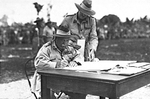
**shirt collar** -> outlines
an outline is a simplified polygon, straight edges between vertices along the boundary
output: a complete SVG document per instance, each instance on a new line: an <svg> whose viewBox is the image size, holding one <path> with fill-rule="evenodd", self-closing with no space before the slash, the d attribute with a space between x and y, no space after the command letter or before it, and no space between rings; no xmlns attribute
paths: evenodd
<svg viewBox="0 0 150 99"><path fill-rule="evenodd" d="M53 49L59 51L57 52L61 52L57 47L55 43L56 42L52 42L52 47Z"/></svg>
<svg viewBox="0 0 150 99"><path fill-rule="evenodd" d="M73 23L80 23L78 19L77 18L77 12L73 17ZM84 23L85 21L85 23L89 21L89 17L88 17L81 23Z"/></svg>

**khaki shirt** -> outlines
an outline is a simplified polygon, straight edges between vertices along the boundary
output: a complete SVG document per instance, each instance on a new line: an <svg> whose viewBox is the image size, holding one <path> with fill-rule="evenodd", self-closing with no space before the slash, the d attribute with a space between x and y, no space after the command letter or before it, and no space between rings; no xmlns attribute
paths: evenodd
<svg viewBox="0 0 150 99"><path fill-rule="evenodd" d="M56 47L55 44L48 42L42 46L38 52L36 57L34 61L34 64L37 69L48 68L55 68L56 64L56 62L60 61L62 59L61 56L60 52L59 51Z"/></svg>
<svg viewBox="0 0 150 99"><path fill-rule="evenodd" d="M48 42L42 46L38 52L36 58L35 56L34 64L37 70L36 70L32 79L31 88L32 92L37 93L37 95L39 94L40 96L41 90L41 77L37 72L38 69L51 68L55 68L56 66L56 62L61 60L61 55L59 51L58 50L55 45L49 42Z"/></svg>
<svg viewBox="0 0 150 99"><path fill-rule="evenodd" d="M96 31L96 23L95 18L91 17L87 17L86 20L85 20L81 23L79 22L77 18L77 14L73 14L75 15L69 15L65 17L63 21L60 25L65 27L69 28L69 29L71 33L72 34L76 34L80 36L81 38L85 39L85 48L87 51L87 53L90 49L94 49L96 51L98 43L98 37Z"/></svg>
<svg viewBox="0 0 150 99"><path fill-rule="evenodd" d="M53 36L54 32L55 31L53 27L51 28L50 28L47 26L45 26L43 30L43 32L42 36L45 36L46 38L46 42L51 41L53 40Z"/></svg>
<svg viewBox="0 0 150 99"><path fill-rule="evenodd" d="M60 52L57 48L54 42L48 42L42 46L37 54L36 58L35 56L34 64L37 70L35 72L32 80L31 89L33 92L40 93L41 91L41 78L39 74L37 72L38 69L52 68L56 68L56 63L62 60L62 56L63 57ZM83 56L77 51L76 56L73 61L79 62L83 62L84 60Z"/></svg>

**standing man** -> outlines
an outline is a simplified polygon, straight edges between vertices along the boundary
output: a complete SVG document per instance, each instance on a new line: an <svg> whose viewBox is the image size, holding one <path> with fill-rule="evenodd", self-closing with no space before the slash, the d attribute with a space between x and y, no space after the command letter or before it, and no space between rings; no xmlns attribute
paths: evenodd
<svg viewBox="0 0 150 99"><path fill-rule="evenodd" d="M55 32L54 26L53 28L52 25L51 21L49 21L44 25L46 25L43 30L43 34L42 35L45 43L49 41L52 41L53 39L53 35Z"/></svg>
<svg viewBox="0 0 150 99"><path fill-rule="evenodd" d="M78 12L72 15L69 15L65 17L63 21L60 25L61 26L65 27L69 29L72 35L73 34L78 35L80 39L85 39L85 46L84 55L85 61L92 61L95 57L95 52L97 48L98 42L98 37L96 31L96 22L95 18L94 18L91 16L95 14L95 11L92 10L92 1L90 0L83 0L83 1L80 5L75 3L76 8L77 6Z"/></svg>

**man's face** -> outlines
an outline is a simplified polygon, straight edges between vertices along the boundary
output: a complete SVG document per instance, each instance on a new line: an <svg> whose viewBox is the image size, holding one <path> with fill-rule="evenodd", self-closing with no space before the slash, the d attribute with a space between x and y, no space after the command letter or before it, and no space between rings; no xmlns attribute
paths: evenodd
<svg viewBox="0 0 150 99"><path fill-rule="evenodd" d="M73 46L72 45L72 44L76 43L71 40L69 40L68 45L63 52L63 56L65 59L69 61L73 58L76 53L76 52Z"/></svg>
<svg viewBox="0 0 150 99"><path fill-rule="evenodd" d="M46 26L51 27L51 23L50 23Z"/></svg>
<svg viewBox="0 0 150 99"><path fill-rule="evenodd" d="M79 15L80 19L85 19L89 16L79 11Z"/></svg>
<svg viewBox="0 0 150 99"><path fill-rule="evenodd" d="M69 40L68 43L68 47L67 48L69 49L66 49L70 52L75 50L74 49L73 44L76 43L71 40Z"/></svg>
<svg viewBox="0 0 150 99"><path fill-rule="evenodd" d="M59 50L64 51L68 45L69 39L70 38L60 37L56 37L55 40L56 46L57 46Z"/></svg>

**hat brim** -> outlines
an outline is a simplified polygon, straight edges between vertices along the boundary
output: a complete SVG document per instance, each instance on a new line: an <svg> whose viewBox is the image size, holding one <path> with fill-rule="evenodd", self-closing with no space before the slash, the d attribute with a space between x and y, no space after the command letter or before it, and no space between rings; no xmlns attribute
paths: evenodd
<svg viewBox="0 0 150 99"><path fill-rule="evenodd" d="M39 18L38 18L33 22L35 23L42 22L44 20Z"/></svg>
<svg viewBox="0 0 150 99"><path fill-rule="evenodd" d="M78 50L82 47L81 46L77 44L73 46L73 47Z"/></svg>
<svg viewBox="0 0 150 99"><path fill-rule="evenodd" d="M51 22L47 22L47 23L44 24L46 25L51 24Z"/></svg>
<svg viewBox="0 0 150 99"><path fill-rule="evenodd" d="M91 10L86 10L81 7L80 6L80 5L75 3L75 7L76 6L78 10L87 15L95 15L95 11Z"/></svg>
<svg viewBox="0 0 150 99"><path fill-rule="evenodd" d="M65 32L61 30L58 29L56 33L57 34L53 34L53 37L60 37L69 38L73 36L69 34L71 33L69 32Z"/></svg>

